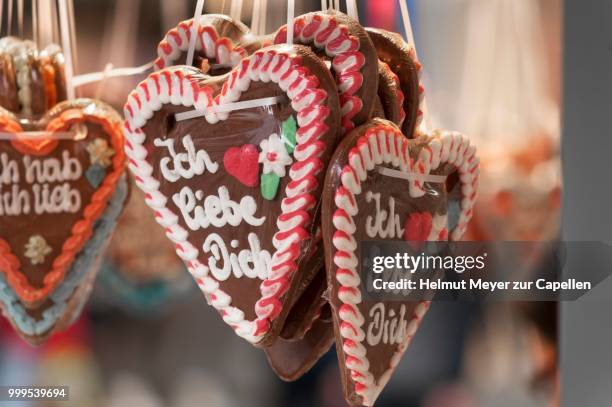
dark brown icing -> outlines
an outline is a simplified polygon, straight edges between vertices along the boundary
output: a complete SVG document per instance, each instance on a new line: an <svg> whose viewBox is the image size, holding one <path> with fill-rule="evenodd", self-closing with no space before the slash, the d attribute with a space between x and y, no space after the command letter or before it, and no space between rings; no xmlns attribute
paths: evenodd
<svg viewBox="0 0 612 407"><path fill-rule="evenodd" d="M274 372L284 381L294 381L298 379L308 372L320 358L328 352L334 341L332 323L321 319L316 319L313 323L311 327L300 340L294 341L288 341L280 338L272 345L264 349L269 363Z"/></svg>
<svg viewBox="0 0 612 407"><path fill-rule="evenodd" d="M401 127L403 133L409 138L413 138L417 119L419 99L419 82L417 68L409 53L410 49L408 44L404 42L399 34L380 29L370 28L365 28L374 45L379 59L386 64L396 74L400 81L400 85L404 96L404 111L406 115L403 123Z"/></svg>
<svg viewBox="0 0 612 407"><path fill-rule="evenodd" d="M248 240L249 233L254 233L259 239L261 249L275 253L272 238L277 229L276 220L281 214L280 202L290 178L287 174L281 180L274 200L263 199L259 186L248 186L227 172L224 162L225 153L231 148L249 145L259 148L260 143L274 133L281 135L281 122L296 114L284 93L274 82L254 82L240 96L240 101L275 96L284 98L281 103L265 108L253 108L229 112L227 119L211 124L202 118L176 122L174 114L190 109L172 105L163 105L142 128L147 137L144 144L151 154L146 158L153 166L153 178L160 180L160 191L168 197L167 208L178 215L179 225L189 232L188 241L200 251L199 261L206 266L213 252L204 253L203 244L214 234L219 236L229 252L234 253L251 249ZM203 198L220 195L219 188L226 187L231 200L237 203L246 196L252 197L256 203L255 218L265 217L265 224L255 227L244 221L235 227L227 224L218 228L209 224L207 228L192 231L181 214L180 210L171 197L187 186L195 192L202 191ZM177 153L184 152L183 142L185 135L190 135L196 151L205 150L212 162L219 164L216 172L206 172L206 176L192 179L181 178L174 182L168 182L161 171L160 160L170 155L168 149L154 146L154 139L171 140ZM243 311L245 320L253 320L256 316L254 309L256 301L261 297L260 287L262 280L258 278L237 277L232 273L227 279L219 282L220 288L232 298L231 304ZM334 82L324 65L305 47L295 46L295 50L304 66L319 79L320 87L326 91L328 96L325 104L332 110L325 122L330 129L337 129L339 120L338 100ZM320 268L321 259L313 255L317 248L311 239L305 239L300 249L301 255L297 261L298 269L292 278L291 286L282 298L283 303L292 304L306 288L300 281L309 281ZM226 77L210 77L199 74L197 70L185 67L173 68L200 77L200 86L209 86L217 93ZM281 313L274 321L269 332L258 345L265 346L273 341L282 327L290 306L283 306ZM321 139L326 148L321 157L322 161L326 163L336 142L336 132L329 130ZM318 223L318 206L310 212L314 220L309 226L312 236ZM322 188L324 173L317 174L319 186L313 195L318 197ZM221 258L217 265L223 264Z"/></svg>
<svg viewBox="0 0 612 407"><path fill-rule="evenodd" d="M410 195L406 180L383 175L375 171L369 171L365 180L360 183L362 193L355 196L358 212L353 219L356 226L354 237L357 243L356 258L360 259L360 242L373 240L366 232L366 218L376 219L375 201L366 201L367 190L380 195L380 205L382 209L388 210L389 197L395 200L395 214L399 214L399 222L403 227L410 214L427 212L432 215L446 215L448 198L445 184L435 183L426 183L427 194L419 198L415 198ZM391 122L379 119L375 119L354 130L347 135L336 150L329 166L323 200L331 204L323 206L322 215L323 235L325 244L327 277L330 291L329 298L333 316L337 350L346 400L352 405L361 405L361 397L354 392L354 384L347 369L340 326L339 310L342 304L338 296L339 284L335 274L338 268L332 259L336 251L332 241L334 233L332 219L334 211L334 194L341 184L340 171L348 162L348 151L355 146L357 141L369 128L381 125L394 126ZM383 341L372 347L365 339L362 343L366 350L366 356L369 362L369 371L377 382L390 366L390 360L398 348L399 344L388 344ZM401 307L405 307L404 318L409 324L419 301L383 301L386 313L385 318L389 318L389 314L399 315ZM362 297L362 302L357 305L365 320L362 328L365 332L372 319L370 312L378 302ZM421 149L429 141L426 136L412 142L410 149L410 156L416 159ZM447 164L430 173L440 175L449 175L454 169ZM376 240L402 240L403 236L390 239L377 238ZM362 284L360 290L365 290Z"/></svg>

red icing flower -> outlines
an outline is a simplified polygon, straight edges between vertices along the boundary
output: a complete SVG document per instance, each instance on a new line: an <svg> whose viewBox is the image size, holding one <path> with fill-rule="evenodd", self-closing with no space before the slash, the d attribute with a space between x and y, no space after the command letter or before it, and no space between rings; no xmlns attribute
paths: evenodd
<svg viewBox="0 0 612 407"><path fill-rule="evenodd" d="M432 214L428 212L417 213L419 212L412 212L407 218L404 225L405 230L404 233L404 239L410 243L411 247L415 250L419 250L421 246L420 244L411 244L414 242L419 242L426 241L432 229Z"/></svg>

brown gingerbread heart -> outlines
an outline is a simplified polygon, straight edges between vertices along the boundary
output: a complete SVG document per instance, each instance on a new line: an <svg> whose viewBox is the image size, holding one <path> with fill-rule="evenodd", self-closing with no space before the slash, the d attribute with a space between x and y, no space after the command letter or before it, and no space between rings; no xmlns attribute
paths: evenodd
<svg viewBox="0 0 612 407"><path fill-rule="evenodd" d="M333 315L338 357L347 401L354 406L372 406L382 389L390 378L416 331L429 305L428 301L370 300L364 295L365 289L360 273L360 245L362 241L407 240L433 240L460 239L471 217L478 177L478 161L474 148L466 137L457 133L443 132L409 141L396 126L389 121L375 119L349 133L337 148L328 169L323 201L330 203L322 208L322 221L329 290L329 299ZM446 181L425 182L423 177L431 175L446 177L456 173L462 187L458 221L449 234L447 224L448 202Z"/></svg>
<svg viewBox="0 0 612 407"><path fill-rule="evenodd" d="M384 118L392 122L401 128L406 115L404 109L404 97L398 76L393 72L387 64L379 60L378 76L379 74L377 101L379 108L373 112L373 117Z"/></svg>
<svg viewBox="0 0 612 407"><path fill-rule="evenodd" d="M201 16L197 35L193 65L209 75L214 76L225 74L240 62L246 56L255 50L250 47L245 48L239 44L242 40L248 42L252 36L246 26L228 16L220 14L209 14ZM155 68L158 70L185 62L193 25L193 18L181 22L175 27L169 30L157 46L158 57L155 62Z"/></svg>
<svg viewBox="0 0 612 407"><path fill-rule="evenodd" d="M310 280L320 268L321 259L313 255L319 247L314 238L318 225L318 211L325 169L336 142L336 130L339 125L339 108L336 86L327 68L308 48L297 46L272 46L258 51L243 60L227 75L212 78L191 67L168 68L152 74L131 93L125 107L126 151L136 183L146 193L146 202L153 209L156 217L210 302L237 333L252 343L263 346L270 344L277 336L292 305L305 288L297 283L307 276ZM224 158L227 151L245 147L258 152L258 186L245 182L249 174L226 169ZM270 97L282 98L276 105L221 112L226 104ZM205 111L204 117L177 122L175 114L196 108Z"/></svg>
<svg viewBox="0 0 612 407"><path fill-rule="evenodd" d="M39 50L36 44L31 41L13 37L5 37L0 40L0 106L14 113L18 113L26 117L36 117L42 115L58 103L66 99L66 91L64 71L64 58L60 48L53 43L43 49Z"/></svg>
<svg viewBox="0 0 612 407"><path fill-rule="evenodd" d="M401 95L394 90L379 89L379 93L383 106L388 106L385 113L395 105L401 102L403 106L403 116L401 128L406 137L413 138L418 136L417 130L423 118L422 102L424 97L424 88L420 82L420 73L422 68L416 57L416 53L413 47L405 42L399 34L381 29L371 28L365 28L375 47L378 59L388 67L391 73L385 71L385 65L381 74L387 76L387 80L382 84L394 89L393 83L395 79L388 76L392 74L399 79L399 88ZM386 118L395 122L395 116L390 115Z"/></svg>
<svg viewBox="0 0 612 407"><path fill-rule="evenodd" d="M334 341L333 329L329 305L326 304L323 308L319 310L319 314L311 322L300 339L290 340L280 338L272 345L264 349L269 363L274 372L284 381L294 381L300 378L312 368L320 358L328 352Z"/></svg>
<svg viewBox="0 0 612 407"><path fill-rule="evenodd" d="M91 236L95 224L102 214L115 190L122 173L125 159L121 126L116 114L110 108L88 99L71 103L65 102L48 112L42 119L34 121L20 121L11 113L5 111L0 116L0 131L15 135L11 141L0 141L0 270L6 277L8 284L27 307L39 306L61 282L78 254ZM43 134L39 140L24 139L19 133L23 130L42 130L51 134L71 132L79 133L77 139L50 139Z"/></svg>

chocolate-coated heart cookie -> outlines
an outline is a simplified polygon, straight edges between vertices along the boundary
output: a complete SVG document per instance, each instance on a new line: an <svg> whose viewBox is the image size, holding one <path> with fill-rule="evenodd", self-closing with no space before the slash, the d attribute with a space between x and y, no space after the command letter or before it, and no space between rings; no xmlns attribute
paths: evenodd
<svg viewBox="0 0 612 407"><path fill-rule="evenodd" d="M475 154L475 149L463 135L446 132L440 132L409 141L396 126L386 120L374 119L347 135L336 150L328 169L323 199L322 221L329 289L329 299L333 315L337 350L346 399L353 406L371 406L389 379L408 345L429 305L428 301L370 300L363 295L364 289L360 275L360 243L364 241L401 240L413 241L459 239L471 218L478 176L478 159ZM424 182L422 177L430 174L446 177L454 174L459 178L461 195L457 222L448 233L448 194L446 182Z"/></svg>
<svg viewBox="0 0 612 407"><path fill-rule="evenodd" d="M266 356L271 367L278 376L285 381L294 381L300 378L312 368L320 358L328 352L334 341L333 328L330 314L329 305L325 305L324 309L320 310L319 315L311 322L301 339L292 341L280 338L272 345L264 349Z"/></svg>
<svg viewBox="0 0 612 407"><path fill-rule="evenodd" d="M399 80L402 97L391 91L379 91L383 106L387 106L384 111L398 103L398 97L403 99L403 116L401 128L406 137L411 138L418 136L417 130L423 118L422 103L424 95L424 88L420 82L421 65L417 60L414 48L405 42L399 34L376 28L365 28L375 47L379 61L384 63ZM386 118L395 122L393 115ZM382 75L390 75L384 72L384 66Z"/></svg>
<svg viewBox="0 0 612 407"><path fill-rule="evenodd" d="M406 115L404 109L404 97L398 76L391 70L387 64L379 60L378 76L379 75L377 100L380 105L378 111L375 110L372 117L384 118L392 122L401 128Z"/></svg>
<svg viewBox="0 0 612 407"><path fill-rule="evenodd" d="M208 14L201 16L195 47L193 66L199 68L204 73L214 76L224 74L239 63L247 54L247 50L238 43L242 41L247 41L252 37L247 27L242 23L222 14ZM155 62L155 68L159 70L173 65L185 63L187 52L189 45L193 23L193 18L181 22L175 27L168 31L157 47L158 58Z"/></svg>
<svg viewBox="0 0 612 407"><path fill-rule="evenodd" d="M121 211L127 195L127 182L122 176L125 158L120 118L110 107L95 101L82 99L72 102L62 102L39 120L21 120L6 110L0 111L0 132L13 137L0 142L0 303L4 313L22 336L32 342L40 342L55 330L68 324L86 298L97 269L94 265L103 249ZM40 130L53 135L73 133L72 139L42 135L38 138L26 137L22 130Z"/></svg>
<svg viewBox="0 0 612 407"><path fill-rule="evenodd" d="M313 51L330 64L330 68L336 80L340 96L340 102L342 113L342 126L344 133L363 123L370 118L374 105L378 80L376 51L367 33L359 23L346 15L333 10L314 12L296 17L293 22L294 36L294 42L312 47ZM287 42L287 27L283 26L276 33L274 42L278 44Z"/></svg>
<svg viewBox="0 0 612 407"><path fill-rule="evenodd" d="M305 46L273 46L258 51L243 60L226 76L210 77L191 67L168 68L152 74L131 93L125 107L126 150L137 185L146 193L146 201L208 299L237 334L258 345L269 345L277 336L291 307L306 287L298 283L308 274L310 280L321 267L321 258L314 255L319 246L313 238L318 227L318 211L325 169L336 142L336 135L339 124L339 104L334 81L324 64ZM271 106L222 111L226 104L279 96L281 101ZM202 117L177 122L175 114L196 108L207 112Z"/></svg>
<svg viewBox="0 0 612 407"><path fill-rule="evenodd" d="M66 91L64 71L64 58L59 47L53 43L43 49L39 50L36 44L31 41L13 37L5 37L0 40L0 106L14 113L26 116L40 116L57 104L66 99Z"/></svg>

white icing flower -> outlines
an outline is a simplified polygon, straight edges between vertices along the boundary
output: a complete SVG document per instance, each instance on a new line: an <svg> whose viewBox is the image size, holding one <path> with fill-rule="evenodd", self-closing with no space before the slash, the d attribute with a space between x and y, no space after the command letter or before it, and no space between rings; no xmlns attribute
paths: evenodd
<svg viewBox="0 0 612 407"><path fill-rule="evenodd" d="M108 144L107 140L101 138L97 138L88 144L87 149L89 153L90 157L90 162L93 164L97 164L105 168L111 165L111 157L116 153Z"/></svg>
<svg viewBox="0 0 612 407"><path fill-rule="evenodd" d="M268 174L273 172L280 177L284 177L286 172L285 167L291 164L292 160L287 151L281 138L275 133L267 139L262 140L260 144L261 151L259 155L259 163L263 163L263 173Z"/></svg>
<svg viewBox="0 0 612 407"><path fill-rule="evenodd" d="M43 237L39 235L32 235L29 239L25 246L25 256L30 259L32 265L41 264L45 262L45 256L51 253L52 249L47 243Z"/></svg>

